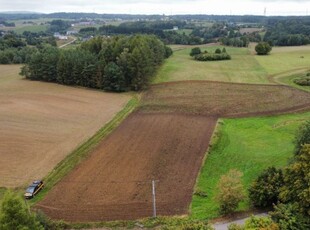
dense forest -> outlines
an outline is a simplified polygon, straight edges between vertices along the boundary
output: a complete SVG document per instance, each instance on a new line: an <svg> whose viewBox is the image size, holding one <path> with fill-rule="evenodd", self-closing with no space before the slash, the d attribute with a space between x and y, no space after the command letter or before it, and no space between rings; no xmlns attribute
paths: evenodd
<svg viewBox="0 0 310 230"><path fill-rule="evenodd" d="M266 21L266 25L267 31L265 35L264 40L272 45L281 46L292 46L305 45L310 44L310 17L276 17L274 18L270 18Z"/></svg>
<svg viewBox="0 0 310 230"><path fill-rule="evenodd" d="M137 91L145 88L148 84L150 79L165 59L172 55L172 50L164 45L159 39L152 35L135 35L133 36L117 36L110 38L102 37L98 37L83 43L80 48L64 50L59 50L58 48L50 46L45 46L32 55L30 59L22 70L21 74L25 76L27 79L54 82L67 85L75 85L118 92L133 90Z"/></svg>

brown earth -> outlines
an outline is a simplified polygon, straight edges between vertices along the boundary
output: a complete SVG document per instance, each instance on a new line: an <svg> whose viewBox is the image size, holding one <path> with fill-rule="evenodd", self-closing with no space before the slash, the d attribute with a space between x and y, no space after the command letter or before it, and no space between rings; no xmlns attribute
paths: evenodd
<svg viewBox="0 0 310 230"><path fill-rule="evenodd" d="M56 166L63 158L80 144L90 137L114 116L127 102L131 97L127 95L105 93L97 91L63 86L55 84L23 80L18 74L21 66L17 65L0 65L0 159L0 186L9 187L23 186L33 180L42 178Z"/></svg>
<svg viewBox="0 0 310 230"><path fill-rule="evenodd" d="M63 219L73 222L134 219L143 217L152 216L152 194L151 180L156 179L157 215L171 215L186 214L190 205L194 184L216 123L217 118L210 118L203 116L175 114L144 114L137 112L128 117L121 125L94 150L88 159L83 162L51 190L49 194L37 206L49 216L56 219Z"/></svg>
<svg viewBox="0 0 310 230"><path fill-rule="evenodd" d="M305 111L310 109L310 94L287 86L279 85L270 85L248 84L230 83L203 81L185 81L177 82L165 83L154 85L145 93L141 107L142 112L180 112L190 114L195 114L220 117L237 117L281 114L290 112Z"/></svg>
<svg viewBox="0 0 310 230"><path fill-rule="evenodd" d="M194 185L218 117L233 117L276 114L306 110L310 108L310 94L299 91L285 86L220 83L218 82L188 81L182 82L166 83L152 86L143 96L141 106L138 111L131 115L109 136L93 151L88 159L82 163L59 183L53 189L36 207L42 210L50 217L75 222L136 219L152 215L151 179L157 180L157 206L159 215L174 215L187 214L191 199Z"/></svg>

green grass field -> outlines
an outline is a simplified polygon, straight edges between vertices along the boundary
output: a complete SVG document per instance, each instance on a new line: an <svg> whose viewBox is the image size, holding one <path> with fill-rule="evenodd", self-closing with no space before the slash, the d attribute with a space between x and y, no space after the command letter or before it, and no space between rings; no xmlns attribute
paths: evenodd
<svg viewBox="0 0 310 230"><path fill-rule="evenodd" d="M191 217L197 219L213 218L219 216L218 210L219 206L214 197L217 192L216 186L221 175L225 174L231 169L239 169L244 175L242 180L246 189L260 172L269 166L281 167L286 165L287 161L292 155L294 147L293 141L296 131L301 123L310 117L310 112L307 113L286 115L271 117L265 117L234 119L225 119L220 121L216 132L211 149L201 170L196 189L202 190L207 193L208 197L204 198L194 195L192 200ZM251 203L247 200L240 205L239 210L248 210Z"/></svg>
<svg viewBox="0 0 310 230"><path fill-rule="evenodd" d="M169 58L166 62L160 69L157 76L152 83L168 82L169 81L194 80L207 80L231 82L254 83L268 83L267 72L259 64L247 48L240 48L226 47L227 52L232 56L232 60L227 61L205 62L199 62L192 59L189 55L192 47L188 47L174 52L173 56ZM203 47L202 50L207 50L212 53L217 47Z"/></svg>
<svg viewBox="0 0 310 230"><path fill-rule="evenodd" d="M29 25L25 26L17 27L13 30L18 34L22 34L24 31L37 32L46 31L48 27L48 25Z"/></svg>
<svg viewBox="0 0 310 230"><path fill-rule="evenodd" d="M255 58L261 66L265 69L267 73L271 75L302 68L310 68L310 46L301 46L297 47L274 47L270 54L266 56L261 56L255 55Z"/></svg>
<svg viewBox="0 0 310 230"><path fill-rule="evenodd" d="M190 51L194 46L183 46L177 45L171 46L174 51L174 53L159 70L156 78L154 78L153 83L157 83L173 81L192 80L206 80L232 82L245 83L270 83L268 79L268 75L275 75L279 74L289 76L291 71L310 68L310 46L290 47L274 47L270 55L266 56L259 56L254 54L254 50L255 44L251 44L249 48L242 48L226 47L227 52L232 56L232 60L227 61L203 62L194 61L189 55ZM210 47L204 46L200 46L202 50L207 50L213 53L216 48L222 48L222 46L216 46Z"/></svg>

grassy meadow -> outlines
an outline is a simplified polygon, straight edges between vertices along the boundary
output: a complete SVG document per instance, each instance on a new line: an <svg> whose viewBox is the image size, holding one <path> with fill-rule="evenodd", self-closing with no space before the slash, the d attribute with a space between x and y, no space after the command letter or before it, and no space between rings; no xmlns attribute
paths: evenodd
<svg viewBox="0 0 310 230"><path fill-rule="evenodd" d="M208 154L204 165L201 170L197 183L196 188L207 193L208 197L204 198L194 195L191 208L191 218L198 219L213 218L219 216L218 210L220 205L214 200L217 190L216 186L221 176L225 174L231 169L237 169L244 173L242 181L246 190L261 171L270 166L282 167L286 165L288 160L292 155L294 147L294 138L299 126L310 117L310 112L300 114L294 114L269 117L262 117L235 119L226 119L220 120L217 130L214 134L211 148ZM244 210L248 210L250 206L249 200L247 200L239 205L239 211Z"/></svg>
<svg viewBox="0 0 310 230"><path fill-rule="evenodd" d="M172 57L169 58L159 71L157 76L154 80L154 83L188 80L206 80L230 82L249 83L268 83L267 73L259 64L247 48L242 48L226 47L227 52L232 56L232 60L227 61L205 62L194 61L189 55L192 47L189 47L184 49L175 51ZM202 47L201 50L208 50L208 52L214 52L216 48L224 48L220 46L215 46L213 47Z"/></svg>
<svg viewBox="0 0 310 230"><path fill-rule="evenodd" d="M259 64L263 68L264 68L269 75L273 75L283 73L302 68L310 68L310 46L301 46L297 47L273 47L272 51L271 51L270 55L265 56L261 56L255 55L255 58Z"/></svg>
<svg viewBox="0 0 310 230"><path fill-rule="evenodd" d="M219 81L245 83L270 83L267 76L282 74L286 76L291 75L290 72L294 70L303 70L310 69L310 46L290 47L274 47L270 55L266 56L260 56L256 55L254 50L255 44L251 44L249 48L242 48L226 47L227 52L232 56L232 60L211 62L201 62L195 61L188 55L194 46L181 46L175 45L170 47L174 50L174 53L159 70L156 78L154 78L153 83L188 80L202 80ZM200 46L202 50L208 50L208 52L213 52L217 48L223 49L223 46L208 46Z"/></svg>

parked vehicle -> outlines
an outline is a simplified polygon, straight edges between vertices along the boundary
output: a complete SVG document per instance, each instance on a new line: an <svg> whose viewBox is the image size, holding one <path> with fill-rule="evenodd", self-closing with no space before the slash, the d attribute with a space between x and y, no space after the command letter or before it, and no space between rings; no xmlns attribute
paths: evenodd
<svg viewBox="0 0 310 230"><path fill-rule="evenodd" d="M27 188L25 193L24 196L26 199L30 199L34 197L39 191L43 189L44 185L43 181L39 180L34 181L28 188Z"/></svg>

